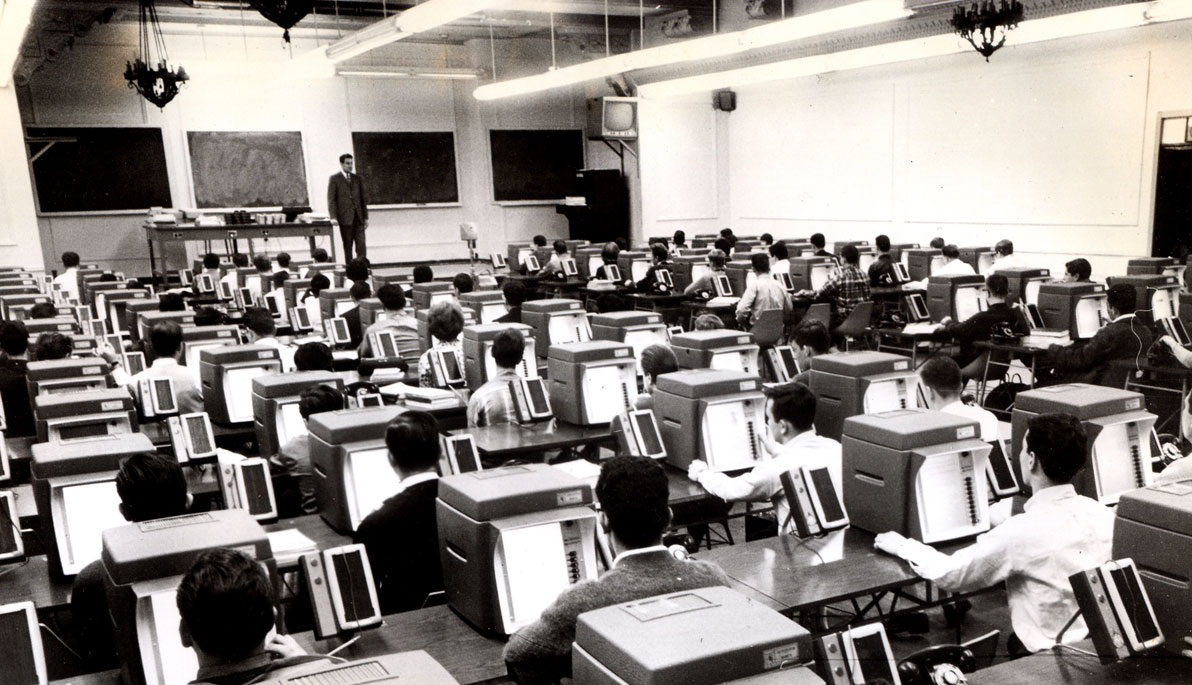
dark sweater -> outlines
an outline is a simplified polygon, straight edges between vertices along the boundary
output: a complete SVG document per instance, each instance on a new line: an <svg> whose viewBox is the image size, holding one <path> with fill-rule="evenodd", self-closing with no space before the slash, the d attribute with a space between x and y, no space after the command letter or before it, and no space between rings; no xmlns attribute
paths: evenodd
<svg viewBox="0 0 1192 685"><path fill-rule="evenodd" d="M1066 346L1052 345L1049 349L1049 356L1057 375L1065 382L1081 382L1123 388L1129 369L1114 369L1110 362L1121 359L1134 360L1138 365L1146 362L1148 351L1153 341L1153 335L1151 329L1131 316L1111 322L1102 328L1086 343Z"/></svg>
<svg viewBox="0 0 1192 685"><path fill-rule="evenodd" d="M952 339L961 347L956 357L957 362L962 368L971 362L981 354L972 346L977 342L988 341L991 337L995 326L1009 326L1022 333L1027 333L1027 326L1020 313L1005 302L990 304L985 311L979 312L963 322L951 322L932 335L932 339Z"/></svg>
<svg viewBox="0 0 1192 685"><path fill-rule="evenodd" d="M11 437L31 436L36 433L27 385L27 361L5 357L0 363L0 394L7 423L6 436Z"/></svg>
<svg viewBox="0 0 1192 685"><path fill-rule="evenodd" d="M356 542L364 544L367 551L383 615L421 608L429 593L443 590L435 501L437 496L438 479L415 484L389 499L363 521L354 536Z"/></svg>

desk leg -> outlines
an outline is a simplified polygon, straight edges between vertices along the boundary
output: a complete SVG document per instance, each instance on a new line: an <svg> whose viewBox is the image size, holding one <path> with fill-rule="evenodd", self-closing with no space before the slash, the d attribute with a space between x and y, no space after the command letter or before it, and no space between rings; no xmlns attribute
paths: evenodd
<svg viewBox="0 0 1192 685"><path fill-rule="evenodd" d="M988 372L992 357L992 350L988 351L983 369L982 378L978 390L978 397L977 401L978 405L984 407L984 403L987 393L987 384Z"/></svg>
<svg viewBox="0 0 1192 685"><path fill-rule="evenodd" d="M150 260L151 274L151 281L156 287L159 285L157 279L156 262L154 244L154 240L152 239L147 240Z"/></svg>

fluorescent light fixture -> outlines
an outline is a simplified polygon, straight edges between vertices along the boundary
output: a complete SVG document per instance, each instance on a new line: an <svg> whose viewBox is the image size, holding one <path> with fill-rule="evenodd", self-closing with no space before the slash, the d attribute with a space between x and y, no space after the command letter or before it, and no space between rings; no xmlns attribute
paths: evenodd
<svg viewBox="0 0 1192 685"><path fill-rule="evenodd" d="M33 8L34 0L3 0L0 10L0 88L7 87L20 52L24 34L30 23Z"/></svg>
<svg viewBox="0 0 1192 685"><path fill-rule="evenodd" d="M326 53L331 62L338 63L382 46L451 22L474 13L498 7L507 0L427 0L396 15L388 17L344 37L328 46Z"/></svg>
<svg viewBox="0 0 1192 685"><path fill-rule="evenodd" d="M337 75L343 77L372 78L406 78L440 80L473 80L479 77L479 71L470 69L457 69L445 68L433 70L421 70L409 68L396 67L391 69L376 68L344 69L337 70Z"/></svg>
<svg viewBox="0 0 1192 685"><path fill-rule="evenodd" d="M639 89L639 96L646 98L664 98L774 81L942 56L971 51L971 47L954 34L950 33L925 38L902 41L784 61L680 78L643 85ZM1135 3L1072 13L1023 22L1011 34L1010 44L1019 45L1192 18L1192 3L1185 0L1157 0L1149 3Z"/></svg>
<svg viewBox="0 0 1192 685"><path fill-rule="evenodd" d="M631 71L730 55L753 49L877 23L882 23L910 16L912 12L904 7L903 0L864 0L847 6L773 22L764 26L736 32L693 39L612 56L554 70L545 73L482 86L472 93L477 100L490 100L533 93L571 85Z"/></svg>

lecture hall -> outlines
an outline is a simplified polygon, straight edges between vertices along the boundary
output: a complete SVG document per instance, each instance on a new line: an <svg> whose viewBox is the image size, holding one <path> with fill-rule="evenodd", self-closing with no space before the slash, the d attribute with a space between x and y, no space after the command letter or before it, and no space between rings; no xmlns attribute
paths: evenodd
<svg viewBox="0 0 1192 685"><path fill-rule="evenodd" d="M1178 685L1192 680L1192 1L1119 0L0 0L0 676L0 683L108 685L450 683L702 684L709 683Z"/></svg>

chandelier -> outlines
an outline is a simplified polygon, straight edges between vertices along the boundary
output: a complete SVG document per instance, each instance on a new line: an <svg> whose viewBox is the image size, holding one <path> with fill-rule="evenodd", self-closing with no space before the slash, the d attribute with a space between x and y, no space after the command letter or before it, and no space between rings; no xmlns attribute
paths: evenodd
<svg viewBox="0 0 1192 685"><path fill-rule="evenodd" d="M310 12L313 8L314 0L248 0L250 5L264 17L283 29L283 37L286 44L291 42L289 30Z"/></svg>
<svg viewBox="0 0 1192 685"><path fill-rule="evenodd" d="M126 62L125 76L129 88L134 90L147 100L160 108L164 108L178 93L180 85L188 81L189 77L181 66L175 71L170 68L163 35L161 30L153 0L139 0L139 49L132 62ZM153 51L157 57L156 66L150 66L153 62Z"/></svg>
<svg viewBox="0 0 1192 685"><path fill-rule="evenodd" d="M951 23L956 32L970 43L988 62L991 55L1005 44L1007 31L1016 28L1024 16L1024 8L1019 0L986 1L974 3L966 10L962 4L955 9Z"/></svg>

